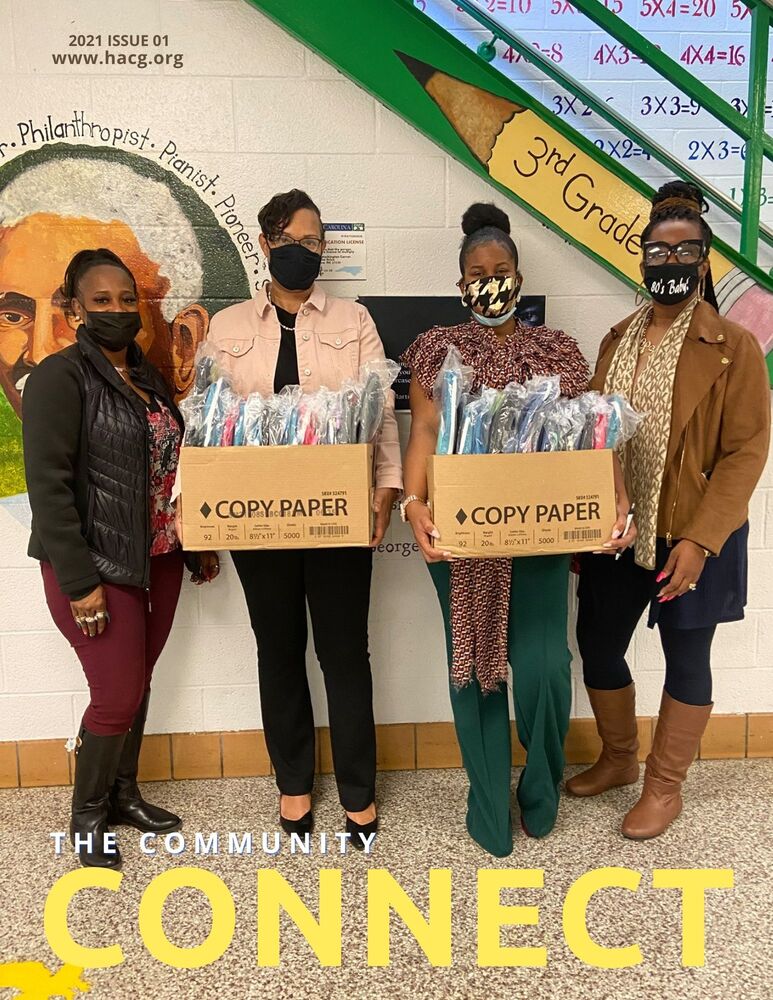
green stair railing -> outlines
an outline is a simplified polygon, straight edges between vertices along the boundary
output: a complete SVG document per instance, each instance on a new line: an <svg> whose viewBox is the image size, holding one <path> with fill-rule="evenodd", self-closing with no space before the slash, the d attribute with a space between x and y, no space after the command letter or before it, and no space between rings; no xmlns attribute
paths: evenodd
<svg viewBox="0 0 773 1000"><path fill-rule="evenodd" d="M452 0L455 4L491 34L493 39L477 47L477 55L489 63L496 57L495 41L502 41L570 93L583 101L588 108L633 141L675 175L697 184L710 200L741 225L739 252L750 264L757 264L758 239L773 248L773 231L760 222L760 200L764 155L773 158L773 143L765 131L766 76L771 15L768 0L745 0L751 11L751 54L749 62L747 117L742 116L735 107L718 96L597 0L571 0L576 7L632 52L640 57L669 82L681 90L743 139L746 145L744 172L743 203L739 205L706 179L697 175L687 166L534 46L500 23L473 0Z"/></svg>
<svg viewBox="0 0 773 1000"><path fill-rule="evenodd" d="M752 264L756 263L759 232L763 156L773 159L773 137L765 133L765 95L772 5L768 0L742 0L751 12L751 53L749 61L747 116L741 115L733 105L723 99L597 0L572 0L576 7L595 23L711 114L746 142L744 177L744 209L741 221L740 253Z"/></svg>
<svg viewBox="0 0 773 1000"><path fill-rule="evenodd" d="M610 155L493 64L492 42L484 42L482 56L408 0L247 0L454 157L610 272L634 287L640 282L637 235L648 215L653 188L644 178ZM727 310L741 311L765 348L773 381L773 273L756 262L759 241L770 247L770 231L760 226L759 201L763 157L770 157L773 143L764 130L764 95L771 7L769 0L746 0L755 22L747 118L595 0L572 0L572 4L740 136L748 147L743 208L701 179L718 205L743 228L741 250L716 237L711 252L716 284ZM491 20L484 22L482 9L469 0L447 0L477 17L482 26L546 71L546 75L580 97L605 120L630 136L632 125L533 48ZM683 163L637 131L635 141L674 175L698 180Z"/></svg>

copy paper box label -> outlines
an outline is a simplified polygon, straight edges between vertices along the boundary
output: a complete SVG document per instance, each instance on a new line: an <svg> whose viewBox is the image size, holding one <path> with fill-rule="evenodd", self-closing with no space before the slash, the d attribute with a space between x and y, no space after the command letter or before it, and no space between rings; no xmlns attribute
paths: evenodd
<svg viewBox="0 0 773 1000"><path fill-rule="evenodd" d="M616 517L615 493L611 450L521 454L431 456L428 461L428 476L432 518L440 536L437 547L454 555L472 557L495 557L592 551L610 536Z"/></svg>
<svg viewBox="0 0 773 1000"><path fill-rule="evenodd" d="M372 536L373 446L361 445L181 448L180 463L183 541L185 550L230 549L281 549L356 546L368 546Z"/></svg>

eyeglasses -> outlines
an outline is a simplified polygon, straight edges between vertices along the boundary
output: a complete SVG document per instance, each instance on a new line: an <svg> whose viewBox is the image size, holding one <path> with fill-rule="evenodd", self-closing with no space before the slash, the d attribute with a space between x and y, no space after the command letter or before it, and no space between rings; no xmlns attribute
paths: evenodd
<svg viewBox="0 0 773 1000"><path fill-rule="evenodd" d="M310 251L316 253L320 253L323 239L319 238L307 237L299 240L291 237L285 234L280 234L270 238L269 242L272 246L279 247L289 246L295 244L299 244Z"/></svg>
<svg viewBox="0 0 773 1000"><path fill-rule="evenodd" d="M666 263L669 257L673 253L679 263L686 264L694 264L702 259L706 250L704 241L699 239L682 240L677 244L673 245L663 242L648 242L643 245L644 263L650 265L662 265Z"/></svg>

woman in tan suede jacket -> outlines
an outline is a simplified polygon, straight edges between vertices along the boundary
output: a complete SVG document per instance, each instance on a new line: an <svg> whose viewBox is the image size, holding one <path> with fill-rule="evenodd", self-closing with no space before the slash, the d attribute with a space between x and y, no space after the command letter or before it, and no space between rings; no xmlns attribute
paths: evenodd
<svg viewBox="0 0 773 1000"><path fill-rule="evenodd" d="M655 195L650 222L643 232L642 275L653 301L612 328L602 343L591 388L626 395L645 416L639 431L620 456L627 494L635 510L634 526L626 536L609 541L604 553L581 556L577 634L586 687L603 745L598 762L566 783L569 793L590 797L613 787L635 783L639 775L634 683L624 657L636 626L649 605L648 627L658 626L667 665L659 716L640 799L623 819L622 833L633 840L659 836L682 810L681 785L696 754L712 708L710 649L717 624L743 618L747 579L748 503L769 456L770 389L763 353L753 334L717 314L708 259L712 233L702 216L703 194L693 186L673 181Z"/></svg>
<svg viewBox="0 0 773 1000"><path fill-rule="evenodd" d="M758 341L748 330L720 316L706 301L700 301L687 331L675 377L670 433L658 520L658 535L667 539L689 538L717 556L729 535L746 521L749 501L768 457L770 394L764 359ZM613 327L602 344L590 388L601 391L618 344L634 318L635 313Z"/></svg>

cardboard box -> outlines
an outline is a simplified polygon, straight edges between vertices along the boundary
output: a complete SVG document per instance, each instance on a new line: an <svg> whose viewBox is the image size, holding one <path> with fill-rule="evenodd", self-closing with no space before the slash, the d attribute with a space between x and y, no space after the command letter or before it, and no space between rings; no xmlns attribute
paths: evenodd
<svg viewBox="0 0 773 1000"><path fill-rule="evenodd" d="M370 545L372 531L373 445L350 445L251 447L182 447L180 458L183 539L185 549L193 551L212 549L287 549Z"/></svg>
<svg viewBox="0 0 773 1000"><path fill-rule="evenodd" d="M488 557L567 553L594 550L610 536L616 517L616 509L612 457L611 450L517 454L431 456L428 461L429 498L432 506L432 517L441 537L437 546L458 556Z"/></svg>

